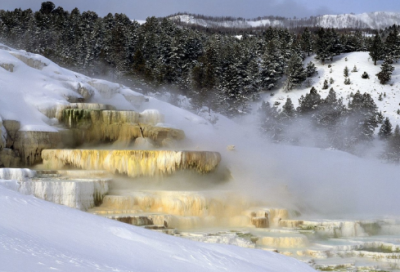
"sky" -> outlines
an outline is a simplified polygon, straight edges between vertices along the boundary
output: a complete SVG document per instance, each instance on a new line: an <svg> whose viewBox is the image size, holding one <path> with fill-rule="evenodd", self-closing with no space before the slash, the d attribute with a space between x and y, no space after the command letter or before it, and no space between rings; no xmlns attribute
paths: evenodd
<svg viewBox="0 0 400 272"><path fill-rule="evenodd" d="M327 14L356 13L360 13L378 11L389 11L400 12L400 1L396 0L304 0L192 0L54 0L55 6L61 6L67 10L71 10L77 6L81 12L88 10L94 11L101 16L111 13L124 13L132 19L141 20L151 16L161 17L173 14L179 12L187 12L212 16L228 16L248 18L255 18L259 16L267 16L271 15L289 17L304 17ZM1 0L0 9L9 10L13 10L19 8L25 9L30 8L35 11L39 9L43 0Z"/></svg>

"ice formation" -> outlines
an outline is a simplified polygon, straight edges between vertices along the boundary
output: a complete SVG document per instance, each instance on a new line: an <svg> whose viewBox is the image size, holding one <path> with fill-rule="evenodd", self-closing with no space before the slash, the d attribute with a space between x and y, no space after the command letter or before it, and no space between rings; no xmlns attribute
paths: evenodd
<svg viewBox="0 0 400 272"><path fill-rule="evenodd" d="M146 176L152 176L166 174L171 174L178 170L191 169L201 173L207 173L216 169L221 159L220 154L216 152L198 151L168 151L164 150L156 151L134 150L73 150L61 149L59 150L43 150L42 153L43 164L49 169L59 169L65 166L70 166L87 170L106 170L112 173L126 174L131 177Z"/></svg>

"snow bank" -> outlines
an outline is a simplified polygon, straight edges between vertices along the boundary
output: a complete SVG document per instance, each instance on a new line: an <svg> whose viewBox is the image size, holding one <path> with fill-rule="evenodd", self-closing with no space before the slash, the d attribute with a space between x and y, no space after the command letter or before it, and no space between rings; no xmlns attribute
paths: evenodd
<svg viewBox="0 0 400 272"><path fill-rule="evenodd" d="M51 269L61 271L91 271L96 270L113 271L160 271L164 270L177 271L221 271L306 272L314 270L304 263L275 253L226 245L206 244L169 236L74 210L28 196L22 195L0 187L0 213L2 217L0 228L0 261L2 269L6 271L47 271Z"/></svg>

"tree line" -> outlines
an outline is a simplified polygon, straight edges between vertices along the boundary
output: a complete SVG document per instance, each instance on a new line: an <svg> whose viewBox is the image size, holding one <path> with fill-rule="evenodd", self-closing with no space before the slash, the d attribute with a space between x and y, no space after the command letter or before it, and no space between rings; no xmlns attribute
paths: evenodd
<svg viewBox="0 0 400 272"><path fill-rule="evenodd" d="M225 33L211 33L177 25L169 19L150 17L141 25L122 14L110 14L100 18L95 12L89 11L81 12L76 8L69 12L51 2L43 2L39 11L15 9L14 11L0 11L0 37L2 42L14 47L43 55L65 67L93 76L111 75L117 79L128 79L135 84L139 82L152 90L167 86L178 90L192 99L194 106L199 108L206 106L224 114L233 115L247 112L248 103L253 101L261 91L277 88L282 78L286 78L285 87L289 90L301 84L309 76L313 76L312 63L304 68L302 62L306 57L315 52L321 62L331 61L334 56L343 52L362 51L368 50L371 46L373 39L363 35L361 31L339 33L332 29L319 29L315 31L306 28L300 33L292 32L284 28L268 28L253 34L244 33L240 38Z"/></svg>

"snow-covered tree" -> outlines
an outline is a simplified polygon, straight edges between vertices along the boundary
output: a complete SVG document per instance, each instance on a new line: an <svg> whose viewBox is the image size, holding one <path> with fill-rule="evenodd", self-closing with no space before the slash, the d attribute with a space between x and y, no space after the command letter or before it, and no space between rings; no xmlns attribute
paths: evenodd
<svg viewBox="0 0 400 272"><path fill-rule="evenodd" d="M326 79L325 78L324 83L322 89L328 89L329 87L328 80Z"/></svg>
<svg viewBox="0 0 400 272"><path fill-rule="evenodd" d="M312 86L309 93L304 96L302 96L299 100L299 106L296 111L303 115L307 114L317 109L321 102L321 96L319 95L317 90L313 87Z"/></svg>
<svg viewBox="0 0 400 272"><path fill-rule="evenodd" d="M389 138L392 134L392 124L390 122L389 118L386 117L382 125L381 126L378 134L380 138L385 140Z"/></svg>
<svg viewBox="0 0 400 272"><path fill-rule="evenodd" d="M307 76L307 74L306 70L303 66L302 60L298 55L294 54L293 54L289 61L286 71L287 79L285 85L286 90L290 90L294 87L299 85L306 80Z"/></svg>
<svg viewBox="0 0 400 272"><path fill-rule="evenodd" d="M394 67L392 66L393 62L391 58L390 57L386 57L385 60L381 66L381 70L377 75L378 79L379 79L381 84L385 84L389 82L391 78L391 76L394 70Z"/></svg>
<svg viewBox="0 0 400 272"><path fill-rule="evenodd" d="M388 140L386 149L385 154L382 156L389 161L396 163L400 163L400 128L397 124L393 134Z"/></svg>
<svg viewBox="0 0 400 272"><path fill-rule="evenodd" d="M374 65L376 65L376 62L382 58L383 54L383 44L381 39L379 35L379 33L376 33L370 47L369 48L369 54L371 58L374 62Z"/></svg>
<svg viewBox="0 0 400 272"><path fill-rule="evenodd" d="M311 31L307 28L303 31L303 32L301 36L301 42L300 40L301 46L302 51L307 54L307 56L311 56L310 55L313 51L313 39Z"/></svg>
<svg viewBox="0 0 400 272"><path fill-rule="evenodd" d="M315 75L316 73L316 67L314 63L310 61L307 65L306 68L307 77L311 77Z"/></svg>

